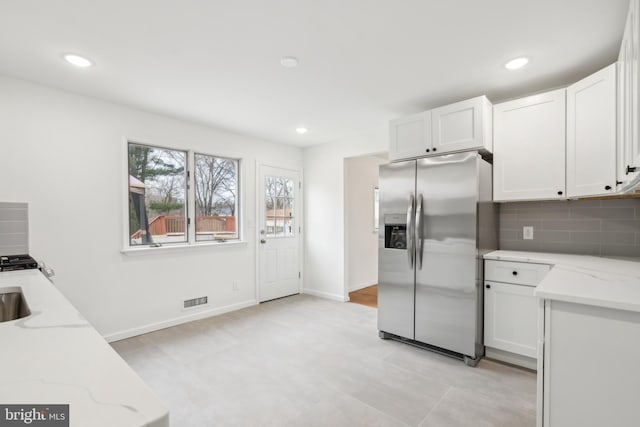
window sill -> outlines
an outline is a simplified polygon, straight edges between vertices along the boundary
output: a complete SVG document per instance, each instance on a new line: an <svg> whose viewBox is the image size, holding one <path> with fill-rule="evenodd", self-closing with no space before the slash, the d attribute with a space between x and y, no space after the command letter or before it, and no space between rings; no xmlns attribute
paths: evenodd
<svg viewBox="0 0 640 427"><path fill-rule="evenodd" d="M121 249L121 253L128 256L138 256L149 255L155 253L166 253L179 252L187 250L195 250L207 248L218 248L232 246L242 246L247 245L248 242L243 240L233 240L235 241L219 242L206 242L166 245L154 247L149 246L133 247L129 247Z"/></svg>

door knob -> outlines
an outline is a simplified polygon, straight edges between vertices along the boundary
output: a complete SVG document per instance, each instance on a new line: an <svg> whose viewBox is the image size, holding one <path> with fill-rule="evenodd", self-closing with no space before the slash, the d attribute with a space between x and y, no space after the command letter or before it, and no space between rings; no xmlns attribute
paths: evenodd
<svg viewBox="0 0 640 427"><path fill-rule="evenodd" d="M265 244L266 243L266 239L261 239L260 242L261 244Z"/></svg>

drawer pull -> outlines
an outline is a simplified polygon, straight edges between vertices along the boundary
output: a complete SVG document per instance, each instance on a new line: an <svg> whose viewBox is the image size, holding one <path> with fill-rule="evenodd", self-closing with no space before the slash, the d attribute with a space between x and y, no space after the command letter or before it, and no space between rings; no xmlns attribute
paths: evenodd
<svg viewBox="0 0 640 427"><path fill-rule="evenodd" d="M512 272L513 276L517 276L518 274L518 272L516 271L514 271Z"/></svg>

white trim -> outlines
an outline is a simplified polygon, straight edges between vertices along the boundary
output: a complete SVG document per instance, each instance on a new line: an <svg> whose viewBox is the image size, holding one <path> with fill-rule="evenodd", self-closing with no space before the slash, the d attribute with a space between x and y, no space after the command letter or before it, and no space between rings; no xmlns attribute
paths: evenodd
<svg viewBox="0 0 640 427"><path fill-rule="evenodd" d="M161 249L172 251L179 248L204 247L222 246L240 244L246 244L245 236L244 211L246 207L245 200L245 192L246 170L244 157L227 155L209 154L205 150L201 151L189 148L179 149L163 143L149 142L144 138L134 138L123 136L123 148L122 157L123 161L121 174L122 178L122 238L123 246L120 252L127 255L137 255L148 254ZM182 152L186 152L185 167L190 176L185 176L186 181L185 198L185 217L191 220L190 224L186 225L186 242L168 243L158 247L135 245L130 245L129 224L129 143ZM238 238L225 242L197 241L195 219L196 215L195 176L195 154L228 159L237 161L238 168L237 175L237 187L239 194L237 194L236 230Z"/></svg>
<svg viewBox="0 0 640 427"><path fill-rule="evenodd" d="M142 245L122 248L120 251L123 255L132 256L149 255L155 252L166 253L179 252L185 250L199 248L218 248L226 246L247 245L249 242L238 240L232 240L234 241L218 242L210 242L188 243L166 244L159 246L152 246Z"/></svg>
<svg viewBox="0 0 640 427"><path fill-rule="evenodd" d="M163 321L149 324L102 336L108 342L113 342L159 330L178 325L193 321L218 315L234 311L253 306L258 304L257 300L246 301L226 306L209 309Z"/></svg>
<svg viewBox="0 0 640 427"><path fill-rule="evenodd" d="M535 371L537 370L537 359L505 351L499 349L495 349L490 347L485 347L485 357L489 359L493 359L499 361L519 366Z"/></svg>
<svg viewBox="0 0 640 427"><path fill-rule="evenodd" d="M372 282L368 282L355 285L348 287L348 292L352 292L369 287L378 284L378 281L374 281Z"/></svg>
<svg viewBox="0 0 640 427"><path fill-rule="evenodd" d="M309 289L304 289L302 293L322 298L341 302L345 302L349 301L349 297L343 295Z"/></svg>

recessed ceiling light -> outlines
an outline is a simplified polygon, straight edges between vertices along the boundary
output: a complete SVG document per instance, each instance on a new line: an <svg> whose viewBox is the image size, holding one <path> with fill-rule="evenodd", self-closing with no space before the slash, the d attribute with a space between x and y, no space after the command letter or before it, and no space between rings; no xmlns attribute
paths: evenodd
<svg viewBox="0 0 640 427"><path fill-rule="evenodd" d="M280 62L283 67L288 68L294 68L298 66L299 62L299 61L296 57L290 56L286 56L281 58Z"/></svg>
<svg viewBox="0 0 640 427"><path fill-rule="evenodd" d="M505 68L509 70L515 70L523 67L528 64L529 60L528 58L524 57L518 57L520 58L516 58L509 61L505 64Z"/></svg>
<svg viewBox="0 0 640 427"><path fill-rule="evenodd" d="M94 63L92 61L86 58L79 55L73 54L66 54L62 57L69 63L75 66L83 68L91 67Z"/></svg>
<svg viewBox="0 0 640 427"><path fill-rule="evenodd" d="M308 129L304 127L299 127L295 129L298 134L304 134L308 132Z"/></svg>

